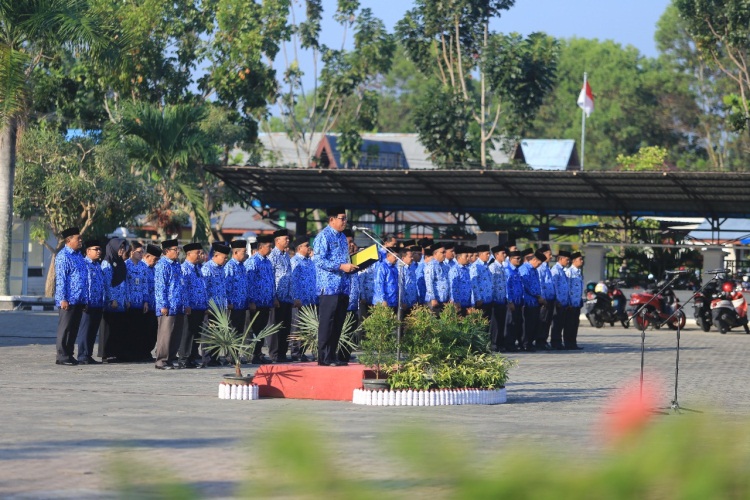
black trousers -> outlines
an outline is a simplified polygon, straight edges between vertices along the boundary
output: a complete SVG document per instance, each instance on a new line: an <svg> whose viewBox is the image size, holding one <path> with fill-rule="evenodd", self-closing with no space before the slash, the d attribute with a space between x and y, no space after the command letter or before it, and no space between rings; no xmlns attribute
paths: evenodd
<svg viewBox="0 0 750 500"><path fill-rule="evenodd" d="M99 356L104 359L109 358L117 358L119 359L123 357L123 346L126 340L127 330L126 316L124 312L113 312L103 311L103 320L100 332L99 351Z"/></svg>
<svg viewBox="0 0 750 500"><path fill-rule="evenodd" d="M247 309L235 309L237 308L230 310L229 317L231 325L235 328L239 335L243 335L245 330L246 323L246 319Z"/></svg>
<svg viewBox="0 0 750 500"><path fill-rule="evenodd" d="M77 337L83 313L84 304L69 305L67 310L60 308L59 313L56 340L56 357L57 361L64 361L73 357Z"/></svg>
<svg viewBox="0 0 750 500"><path fill-rule="evenodd" d="M192 309L190 314L185 316L185 320L178 350L178 357L180 362L195 361L199 360L198 345L197 341L200 337L200 333L205 317L206 310L196 310Z"/></svg>
<svg viewBox="0 0 750 500"><path fill-rule="evenodd" d="M483 317L489 321L491 321L492 314L493 312L493 308L494 304L490 302L491 303L484 303L479 307L482 311L482 313Z"/></svg>
<svg viewBox="0 0 750 500"><path fill-rule="evenodd" d="M96 337L100 326L103 312L103 308L87 308L82 315L76 341L78 348L78 360L83 361L93 356Z"/></svg>
<svg viewBox="0 0 750 500"><path fill-rule="evenodd" d="M271 308L256 308L256 311L248 311L248 318L247 320L248 324L252 321L251 329L253 338L257 338L258 334L268 325L271 313ZM263 340L254 343L253 358L258 358L262 355ZM267 337L266 341L268 341Z"/></svg>
<svg viewBox="0 0 750 500"><path fill-rule="evenodd" d="M566 319L563 334L563 339L565 347L577 347L577 337L580 318L580 306L578 307L572 307L566 311Z"/></svg>
<svg viewBox="0 0 750 500"><path fill-rule="evenodd" d="M522 341L523 335L523 305L517 303L513 310L508 309L508 312L506 316L505 335L505 343L506 349L513 349L517 342L519 347L523 345Z"/></svg>
<svg viewBox="0 0 750 500"><path fill-rule="evenodd" d="M318 363L331 363L337 360L337 349L342 329L346 316L349 298L348 295L321 295L319 298L319 320L318 343Z"/></svg>
<svg viewBox="0 0 750 500"><path fill-rule="evenodd" d="M536 306L523 305L523 323L524 321L522 343L525 348L533 347L538 333L539 314L540 308Z"/></svg>
<svg viewBox="0 0 750 500"><path fill-rule="evenodd" d="M540 312L538 324L538 333L536 338L537 346L543 348L546 344L548 339L554 311L554 301L540 307Z"/></svg>
<svg viewBox="0 0 750 500"><path fill-rule="evenodd" d="M568 311L567 306L562 306L559 302L555 302L555 309L552 321L550 342L553 347L559 347L563 345L563 339L562 335L566 320Z"/></svg>
<svg viewBox="0 0 750 500"><path fill-rule="evenodd" d="M122 358L134 361L141 361L145 358L143 354L146 333L145 324L145 317L142 308L128 308L125 313L125 317L127 324L125 337L122 348Z"/></svg>
<svg viewBox="0 0 750 500"><path fill-rule="evenodd" d="M158 326L158 320L154 310L150 310L143 315L144 332L142 339L143 344L141 345L140 354L140 359L151 362L153 359L152 352L156 345Z"/></svg>
<svg viewBox="0 0 750 500"><path fill-rule="evenodd" d="M274 309L274 323L282 325L281 330L275 334L267 338L268 351L271 360L282 361L286 360L286 355L289 345L288 337L291 330L292 312L292 303L280 302L279 307Z"/></svg>
<svg viewBox="0 0 750 500"><path fill-rule="evenodd" d="M504 350L507 346L504 336L507 310L507 304L501 304L493 303L490 320L490 330L491 350L493 351Z"/></svg>

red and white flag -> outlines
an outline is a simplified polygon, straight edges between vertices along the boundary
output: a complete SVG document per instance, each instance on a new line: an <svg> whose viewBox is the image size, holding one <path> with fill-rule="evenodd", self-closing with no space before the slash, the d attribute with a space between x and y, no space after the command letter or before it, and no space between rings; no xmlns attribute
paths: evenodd
<svg viewBox="0 0 750 500"><path fill-rule="evenodd" d="M587 117L593 112L594 108L594 99L592 91L588 81L586 81L580 93L577 101L577 105L583 110Z"/></svg>

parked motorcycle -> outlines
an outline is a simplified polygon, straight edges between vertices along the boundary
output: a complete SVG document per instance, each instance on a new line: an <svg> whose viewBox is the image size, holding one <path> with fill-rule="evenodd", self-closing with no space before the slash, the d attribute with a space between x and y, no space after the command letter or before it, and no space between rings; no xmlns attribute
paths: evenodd
<svg viewBox="0 0 750 500"><path fill-rule="evenodd" d="M710 331L712 324L711 302L719 295L719 286L720 282L715 280L708 283L702 292L697 293L694 299L694 316L697 326L705 332Z"/></svg>
<svg viewBox="0 0 750 500"><path fill-rule="evenodd" d="M656 289L632 294L629 303L628 313L630 317L634 319L638 328L643 330L651 326L657 330L666 324L671 329L684 328L686 321L686 317L680 306L679 301L671 287L666 288L661 294L656 293L663 287L663 283L657 283ZM635 315L638 310L642 310L639 314ZM643 310L640 309L645 306Z"/></svg>
<svg viewBox="0 0 750 500"><path fill-rule="evenodd" d="M613 327L616 321L620 321L623 327L628 328L628 316L625 310L625 296L619 288L625 282L613 280L613 281L602 282L596 285L593 292L588 291L585 311L588 319L593 327L600 328L607 322Z"/></svg>
<svg viewBox="0 0 750 500"><path fill-rule="evenodd" d="M748 326L747 309L747 303L742 291L736 290L734 283L730 281L726 281L722 285L721 293L711 303L711 314L712 320L721 334L725 334L731 329L739 326L743 326L746 334L750 334L750 327Z"/></svg>

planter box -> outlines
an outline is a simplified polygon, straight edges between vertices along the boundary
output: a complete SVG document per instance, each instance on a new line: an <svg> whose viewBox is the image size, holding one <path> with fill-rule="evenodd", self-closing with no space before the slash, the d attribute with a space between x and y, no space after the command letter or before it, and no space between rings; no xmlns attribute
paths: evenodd
<svg viewBox="0 0 750 500"><path fill-rule="evenodd" d="M232 384L221 382L219 385L218 395L219 399L246 400L259 400L259 389L257 384Z"/></svg>
<svg viewBox="0 0 750 500"><path fill-rule="evenodd" d="M352 403L356 404L376 406L434 406L457 405L492 405L505 403L507 399L505 387L498 389L440 389L425 391L402 390L376 391L358 389L354 390Z"/></svg>

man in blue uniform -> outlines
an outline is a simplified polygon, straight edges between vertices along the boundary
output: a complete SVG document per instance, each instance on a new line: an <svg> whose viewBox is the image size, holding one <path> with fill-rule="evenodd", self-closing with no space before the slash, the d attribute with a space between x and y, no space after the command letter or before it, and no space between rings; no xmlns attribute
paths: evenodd
<svg viewBox="0 0 750 500"><path fill-rule="evenodd" d="M457 245L453 242L448 242L443 245L445 252L445 257L444 262L447 267L448 271L454 267L456 263L456 252L455 250Z"/></svg>
<svg viewBox="0 0 750 500"><path fill-rule="evenodd" d="M445 249L441 243L435 243L432 247L432 252L433 256L432 260L425 265L425 301L434 314L439 314L444 306L449 300L450 289L448 275L448 265L444 263L445 257Z"/></svg>
<svg viewBox="0 0 750 500"><path fill-rule="evenodd" d="M129 342L128 341L126 357L138 361L150 361L150 353L145 357L144 352L146 343L145 334L145 317L148 305L145 299L147 291L146 277L147 266L142 259L146 250L141 243L133 240L129 257L125 261L127 272L126 280L127 284L127 296L126 301L129 306L126 312L126 318Z"/></svg>
<svg viewBox="0 0 750 500"><path fill-rule="evenodd" d="M347 218L344 206L327 209L328 225L315 239L313 259L315 263L319 298L318 364L326 366L342 366L348 363L337 360L337 348L348 306L350 287L350 279L349 274L357 271L358 267L350 263L347 241L343 231L346 227Z"/></svg>
<svg viewBox="0 0 750 500"><path fill-rule="evenodd" d="M244 265L247 258L247 242L244 240L236 240L229 243L232 250L232 257L224 267L226 283L228 306L230 313L230 321L237 332L241 333L245 331L246 314L248 302L248 281L246 269Z"/></svg>
<svg viewBox="0 0 750 500"><path fill-rule="evenodd" d="M547 304L541 294L541 288L537 269L546 259L543 253L537 251L536 253L532 253L530 259L519 267L519 272L523 285L524 295L523 318L524 325L522 342L524 350L528 352L533 352L537 350L535 343L538 333L538 327L540 306Z"/></svg>
<svg viewBox="0 0 750 500"><path fill-rule="evenodd" d="M144 331L142 351L140 358L148 362L154 362L155 360L151 354L154 349L156 344L158 325L156 314L155 277L155 267L159 260L162 254L162 249L158 246L152 244L148 244L143 259L147 267L145 276L146 282L146 290L144 298L147 304L147 308L144 317Z"/></svg>
<svg viewBox="0 0 750 500"><path fill-rule="evenodd" d="M181 266L181 270L185 285L186 306L191 310L186 316L187 327L183 328L178 353L178 368L187 369L202 367L197 361L199 357L197 340L200 336L200 331L205 318L205 313L208 307L208 297L204 279L201 273L201 267L204 261L204 252L200 243L190 243L183 246L186 257Z"/></svg>
<svg viewBox="0 0 750 500"><path fill-rule="evenodd" d="M506 351L510 352L514 352L523 346L523 322L524 286L519 271L522 261L522 256L519 250L508 251L508 258L506 270L507 281L506 285L508 305L508 312L505 331Z"/></svg>
<svg viewBox="0 0 750 500"><path fill-rule="evenodd" d="M220 310L227 310L227 302L226 279L224 272L224 266L229 258L231 251L231 247L218 242L212 243L212 255L210 260L201 266L201 273L205 286L207 299L214 302ZM219 365L216 355L203 350L202 357L202 367ZM211 314L209 311L209 318Z"/></svg>
<svg viewBox="0 0 750 500"><path fill-rule="evenodd" d="M564 350L562 334L566 320L568 310L570 306L570 301L569 280L566 273L566 267L569 263L571 253L566 251L559 251L557 261L551 270L552 278L555 290L555 294L554 313L551 330L551 347L556 350Z"/></svg>
<svg viewBox="0 0 750 500"><path fill-rule="evenodd" d="M490 325L491 350L495 352L499 351L503 353L506 349L505 338L505 326L507 310L507 279L505 269L505 263L506 251L503 246L498 245L490 249L494 259L488 266L492 278L493 304Z"/></svg>
<svg viewBox="0 0 750 500"><path fill-rule="evenodd" d="M163 255L156 265L155 270L155 292L156 312L158 323L155 369L168 370L174 369L171 359L175 357L179 348L185 313L190 314L190 308L186 307L184 279L178 258L179 254L178 240L167 240L162 243Z"/></svg>
<svg viewBox="0 0 750 500"><path fill-rule="evenodd" d="M494 302L493 283L493 278L489 267L490 255L490 246L484 244L476 246L477 259L474 263L470 265L470 272L474 301L476 307L481 309L485 318L491 320Z"/></svg>
<svg viewBox="0 0 750 500"><path fill-rule="evenodd" d="M538 349L553 350L552 346L548 342L549 333L554 311L554 305L556 298L554 285L549 265L552 254L551 249L548 245L544 245L539 248L539 252L543 253L547 260L541 263L537 270L540 281L541 294L547 304L540 307L540 314L536 344Z"/></svg>
<svg viewBox="0 0 750 500"><path fill-rule="evenodd" d="M578 332L580 311L582 303L583 289L583 279L581 269L584 262L583 255L579 252L573 252L570 258L571 264L567 271L567 275L569 279L570 302L570 306L566 314L565 327L563 333L563 338L565 349L570 350L578 350L584 348L577 344L577 336Z"/></svg>
<svg viewBox="0 0 750 500"><path fill-rule="evenodd" d="M403 320L411 311L413 307L419 303L419 294L417 277L416 272L417 267L414 262L414 258L418 255L421 256L421 248L417 246L412 246L401 249L400 253L401 259L405 264L399 266L400 273L401 303L400 319Z"/></svg>
<svg viewBox="0 0 750 500"><path fill-rule="evenodd" d="M308 236L302 236L297 238L294 242L296 252L294 257L291 259L292 267L292 296L294 301L293 305L294 309L293 314L293 331L295 331L297 322L296 320L298 312L302 307L311 306L316 307L318 301L315 266L311 258L312 254ZM298 340L291 343L291 352L293 361L309 361L308 357L302 351L301 341Z"/></svg>
<svg viewBox="0 0 750 500"><path fill-rule="evenodd" d="M104 301L104 276L100 261L102 250L100 242L96 240L89 240L84 245L88 282L86 290L86 305L84 309L76 341L78 348L78 356L77 360L79 364L101 364L92 357L95 342L102 316Z"/></svg>
<svg viewBox="0 0 750 500"><path fill-rule="evenodd" d="M393 248L391 251L385 253L383 260L376 265L374 284L374 291L372 305L382 304L391 308L396 314L398 303L398 273L397 258Z"/></svg>
<svg viewBox="0 0 750 500"><path fill-rule="evenodd" d="M289 361L287 357L287 351L289 347L288 337L291 330L293 298L292 293L292 268L288 252L290 240L288 230L280 229L273 233L274 241L274 247L269 256L274 271L276 307L274 311L273 323L281 325L281 329L275 334L267 338L269 356L274 363L283 363Z"/></svg>
<svg viewBox="0 0 750 500"><path fill-rule="evenodd" d="M248 322L252 321L251 329L255 338L268 324L272 311L279 305L276 297L274 268L270 259L275 239L272 234L259 236L257 240L257 250L250 259L246 260L245 267L247 272L248 294ZM262 341L257 341L254 346L254 351L251 364L264 364L274 361L274 358L268 359L262 357ZM270 343L269 349L270 356Z"/></svg>
<svg viewBox="0 0 750 500"><path fill-rule="evenodd" d="M61 365L75 366L79 363L74 357L75 344L85 304L86 290L88 283L88 273L83 255L79 251L82 246L82 239L78 228L73 227L64 230L61 235L66 245L58 253L55 258L55 277L56 281L55 298L55 304L59 309L59 313L56 344L56 364Z"/></svg>
<svg viewBox="0 0 750 500"><path fill-rule="evenodd" d="M455 257L456 264L449 270L450 296L450 302L456 306L461 316L466 315L466 309L472 306L472 292L470 272L468 264L470 255L473 251L473 248L467 246L459 245L454 247Z"/></svg>

